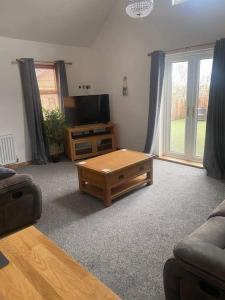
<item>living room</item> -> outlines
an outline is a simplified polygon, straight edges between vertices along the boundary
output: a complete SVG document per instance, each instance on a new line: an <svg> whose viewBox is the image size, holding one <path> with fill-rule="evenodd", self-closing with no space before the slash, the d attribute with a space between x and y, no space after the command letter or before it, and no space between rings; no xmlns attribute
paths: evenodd
<svg viewBox="0 0 225 300"><path fill-rule="evenodd" d="M225 168L224 147L225 112L224 108L225 56L225 2L218 0L115 0L68 0L64 2L48 0L35 2L2 0L0 14L0 104L0 179L0 279L0 299L150 299L154 300L225 299L224 272L224 207L225 191L224 186Z"/></svg>

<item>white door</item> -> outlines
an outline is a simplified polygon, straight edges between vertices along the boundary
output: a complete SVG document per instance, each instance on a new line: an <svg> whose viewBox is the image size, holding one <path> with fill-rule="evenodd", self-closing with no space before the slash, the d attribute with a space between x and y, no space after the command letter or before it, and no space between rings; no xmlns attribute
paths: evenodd
<svg viewBox="0 0 225 300"><path fill-rule="evenodd" d="M166 62L164 88L164 98L163 151L163 155L192 161L202 161L204 152L205 137L208 103L210 82L211 76L213 57L213 50L203 50L199 51L196 51L170 55L166 57Z"/></svg>

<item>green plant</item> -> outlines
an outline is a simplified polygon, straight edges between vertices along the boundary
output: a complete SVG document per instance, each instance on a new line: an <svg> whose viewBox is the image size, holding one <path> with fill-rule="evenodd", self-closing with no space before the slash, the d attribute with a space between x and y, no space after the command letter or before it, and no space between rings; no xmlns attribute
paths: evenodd
<svg viewBox="0 0 225 300"><path fill-rule="evenodd" d="M49 147L49 151L51 155L55 155L58 154L63 151L64 140L66 125L64 114L58 109L54 109L56 110L44 110L44 126L46 135L48 142Z"/></svg>

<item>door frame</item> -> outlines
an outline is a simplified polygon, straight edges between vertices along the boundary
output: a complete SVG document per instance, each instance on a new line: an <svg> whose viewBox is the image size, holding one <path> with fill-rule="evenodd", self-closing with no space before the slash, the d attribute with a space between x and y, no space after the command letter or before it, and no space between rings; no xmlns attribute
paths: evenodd
<svg viewBox="0 0 225 300"><path fill-rule="evenodd" d="M197 111L199 88L200 62L202 59L206 59L213 58L213 48L208 49L204 49L198 50L179 53L170 54L166 55L165 68L165 74L163 92L163 109L162 114L163 118L162 131L162 150L163 156L166 156L179 159L192 161L197 162L202 162L202 158L195 156L196 137L197 129ZM171 69L172 64L177 62L188 62L187 87L187 94L186 98L187 106L186 118L184 154L172 152L170 150L171 115L172 86Z"/></svg>

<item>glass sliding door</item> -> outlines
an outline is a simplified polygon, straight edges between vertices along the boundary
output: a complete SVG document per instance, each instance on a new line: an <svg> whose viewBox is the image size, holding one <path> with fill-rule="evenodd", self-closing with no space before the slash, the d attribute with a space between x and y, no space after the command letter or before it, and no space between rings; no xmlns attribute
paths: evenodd
<svg viewBox="0 0 225 300"><path fill-rule="evenodd" d="M198 94L196 106L197 111L196 112L196 131L195 152L195 156L203 159L204 151L205 137L208 106L209 95L210 83L212 68L213 59L212 58L208 58L206 59L202 59L200 60L200 64L198 88Z"/></svg>
<svg viewBox="0 0 225 300"><path fill-rule="evenodd" d="M204 152L205 135L208 104L210 82L212 66L212 50L199 51L168 56L166 59L166 63L164 89L164 116L163 120L164 125L163 136L163 155L193 161L202 161Z"/></svg>
<svg viewBox="0 0 225 300"><path fill-rule="evenodd" d="M187 102L187 89L188 67L188 61L182 62L175 62L171 63L171 98L170 121L170 145L169 145L171 153L185 154L185 140L186 124Z"/></svg>

